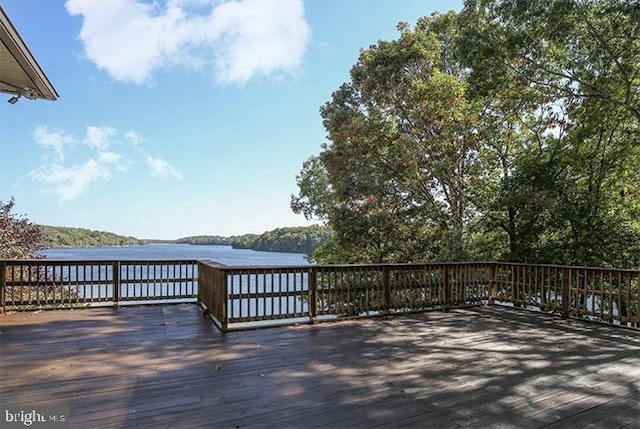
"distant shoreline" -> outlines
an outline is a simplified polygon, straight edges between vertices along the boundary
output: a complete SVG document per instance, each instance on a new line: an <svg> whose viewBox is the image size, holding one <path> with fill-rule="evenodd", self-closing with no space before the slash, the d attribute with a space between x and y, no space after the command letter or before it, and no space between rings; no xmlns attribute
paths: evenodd
<svg viewBox="0 0 640 429"><path fill-rule="evenodd" d="M304 227L291 227L279 228L259 234L247 234L236 236L226 237L214 235L203 235L186 237L173 240L151 239L140 239L135 237L119 235L111 232L90 230L85 228L63 227L40 225L45 235L45 245L47 249L82 248L117 247L177 244L229 246L234 249L244 249L260 251L301 254L310 254L319 246L325 243L330 238L330 230L327 226L315 225Z"/></svg>

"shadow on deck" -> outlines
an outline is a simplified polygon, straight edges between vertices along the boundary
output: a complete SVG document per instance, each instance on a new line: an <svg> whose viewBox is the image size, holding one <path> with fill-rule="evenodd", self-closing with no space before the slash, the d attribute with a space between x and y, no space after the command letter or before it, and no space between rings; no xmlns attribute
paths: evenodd
<svg viewBox="0 0 640 429"><path fill-rule="evenodd" d="M315 325L305 325L221 334L204 318L196 305L174 305L21 313L0 316L0 404L32 408L59 405L68 407L70 427L232 427L422 427L445 428L468 427L516 428L537 427L640 428L640 332L494 306Z"/></svg>

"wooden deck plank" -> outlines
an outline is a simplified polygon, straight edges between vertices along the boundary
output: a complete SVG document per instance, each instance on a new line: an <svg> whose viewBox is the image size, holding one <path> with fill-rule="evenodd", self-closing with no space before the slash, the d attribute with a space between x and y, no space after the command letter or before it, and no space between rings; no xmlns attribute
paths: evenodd
<svg viewBox="0 0 640 429"><path fill-rule="evenodd" d="M274 328L221 334L205 319L196 305L168 305L27 313L16 313L0 316L0 401L1 405L48 406L55 404L69 406L71 427L307 427L519 427L640 427L640 332L496 307L486 307L335 323Z"/></svg>

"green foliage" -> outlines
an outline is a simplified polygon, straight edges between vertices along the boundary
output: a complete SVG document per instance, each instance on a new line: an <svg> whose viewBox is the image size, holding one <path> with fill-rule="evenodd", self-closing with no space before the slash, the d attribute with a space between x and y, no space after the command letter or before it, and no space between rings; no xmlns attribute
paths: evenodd
<svg viewBox="0 0 640 429"><path fill-rule="evenodd" d="M12 213L15 203L13 199L6 203L0 202L0 259L21 259L42 258L38 251L46 249L46 240L43 228L29 221L25 216ZM65 289L55 284L55 276L43 267L23 266L11 266L6 267L4 274L6 284L4 293L18 301L27 301L31 300L39 302L48 300L55 296L63 295L66 300L78 295L75 290ZM34 279L47 284L37 288L23 286L20 282L33 280Z"/></svg>
<svg viewBox="0 0 640 429"><path fill-rule="evenodd" d="M478 180L478 144L474 127L478 114L478 108L466 98L465 74L455 56L454 43L456 35L454 13L420 20L413 31L405 24L399 25L399 40L379 43L362 52L351 72L351 81L343 85L320 110L331 142L323 146L323 152L306 163L298 180L300 194L292 199L292 208L297 212L327 221L334 231L332 242L313 255L323 262L397 262L440 258L452 260L470 259L469 238L478 213L469 193L471 181Z"/></svg>
<svg viewBox="0 0 640 429"><path fill-rule="evenodd" d="M259 234L247 234L238 236L226 237L215 235L204 235L185 237L175 240L142 240L132 237L127 237L108 232L96 231L80 228L40 226L44 234L46 247L74 247L135 245L155 243L175 244L212 245L230 245L236 248L242 248L267 251L273 251L299 253L311 253L314 249L327 241L331 231L326 227L315 225L307 227L299 227L281 228Z"/></svg>
<svg viewBox="0 0 640 429"><path fill-rule="evenodd" d="M39 227L43 230L45 237L46 248L67 247L87 247L110 246L120 246L141 244L145 244L145 242L136 238L123 236L108 232L91 230L83 228L48 226L43 225Z"/></svg>
<svg viewBox="0 0 640 429"><path fill-rule="evenodd" d="M21 259L38 257L37 252L45 248L43 230L37 225L32 223L23 215L17 215L12 212L15 203L13 199L6 203L0 202L0 259Z"/></svg>
<svg viewBox="0 0 640 429"><path fill-rule="evenodd" d="M299 194L291 198L293 211L327 222L334 232L330 241L316 250L312 256L320 262L407 262L414 261L484 259L629 267L640 266L640 102L640 7L632 1L518 0L468 0L461 14L436 15L419 20L414 29L400 23L398 40L382 41L361 52L348 83L343 84L320 110L330 142L323 144L321 153L305 162L298 178Z"/></svg>
<svg viewBox="0 0 640 429"><path fill-rule="evenodd" d="M462 32L459 47L463 61L472 71L469 77L471 92L488 107L483 117L485 134L492 143L505 168L494 194L485 200L489 220L502 227L509 237L509 248L504 257L515 261L634 267L640 265L639 175L640 65L640 9L637 2L556 0L552 1L479 0L468 1L460 18Z"/></svg>
<svg viewBox="0 0 640 429"><path fill-rule="evenodd" d="M232 240L230 237L225 237L214 235L201 235L197 236L193 236L181 238L173 241L170 243L181 244L204 245L230 245Z"/></svg>
<svg viewBox="0 0 640 429"><path fill-rule="evenodd" d="M310 254L317 247L325 243L329 238L330 234L330 230L326 227L318 225L303 227L293 227L279 228L265 232L259 235L253 234L248 234L231 238L231 245L235 248L246 248L256 250Z"/></svg>

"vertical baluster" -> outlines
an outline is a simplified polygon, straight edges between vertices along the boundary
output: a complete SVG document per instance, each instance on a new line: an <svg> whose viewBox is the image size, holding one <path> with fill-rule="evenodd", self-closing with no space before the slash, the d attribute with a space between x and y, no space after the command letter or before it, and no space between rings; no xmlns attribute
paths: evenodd
<svg viewBox="0 0 640 429"><path fill-rule="evenodd" d="M144 287L142 296L143 298L147 298L151 295L149 290L151 286L151 282L150 281L151 277L150 270L150 262L146 261L144 264L146 271L145 273L143 269L143 271L141 280L142 284Z"/></svg>
<svg viewBox="0 0 640 429"><path fill-rule="evenodd" d="M246 317L250 317L251 313L252 294L252 290L251 273L247 271L246 276L247 297L246 310Z"/></svg>
<svg viewBox="0 0 640 429"><path fill-rule="evenodd" d="M302 315L304 306L302 300L298 299L299 293L304 290L304 283L302 277L298 278L298 271L295 269L287 272L287 279L290 277L292 281L291 300L292 305L289 305L289 298L287 298L287 306L284 312L297 315Z"/></svg>
<svg viewBox="0 0 640 429"><path fill-rule="evenodd" d="M618 282L617 299L618 319L620 322L621 325L622 323L622 301L621 297L622 293L622 274L619 270L618 273Z"/></svg>
<svg viewBox="0 0 640 429"><path fill-rule="evenodd" d="M250 276L254 277L252 282L250 279L250 284L252 285L253 297L253 304L251 307L252 312L250 312L250 316L252 316L252 317L257 315L258 301L259 297L258 292L258 276L257 272L253 271L252 270Z"/></svg>
<svg viewBox="0 0 640 429"><path fill-rule="evenodd" d="M235 277L232 272L223 272L228 274L228 278L231 283L231 294L234 298L229 307L229 317L233 319L233 318L238 317L236 314L236 305L235 305L238 300L235 296L241 296L241 284L238 280L237 289L236 288L236 281ZM228 279L223 274L221 280ZM219 288L224 290L224 284Z"/></svg>
<svg viewBox="0 0 640 429"><path fill-rule="evenodd" d="M635 299L635 307L636 311L635 316L635 326L636 328L640 327L640 270L638 270L636 279L635 280L636 293L637 295Z"/></svg>
<svg viewBox="0 0 640 429"><path fill-rule="evenodd" d="M178 295L184 295L180 292L176 293L176 284L178 281L178 277L176 277L176 266L180 268L180 271L182 271L183 264L175 264L175 263L167 267L167 276L171 278L172 279L171 284L171 288L172 294L174 297ZM167 291L168 289L169 285L168 287L167 285ZM187 268L186 264L185 267ZM179 277L182 278L182 276Z"/></svg>
<svg viewBox="0 0 640 429"><path fill-rule="evenodd" d="M149 267L149 286L150 290L148 293L147 299L152 298L150 299L155 299L157 296L157 273L156 275L157 267L157 263L153 262Z"/></svg>
<svg viewBox="0 0 640 429"><path fill-rule="evenodd" d="M309 317L311 324L316 324L318 320L317 318L318 314L317 301L317 269L314 267L309 267L307 273L308 297L308 301Z"/></svg>
<svg viewBox="0 0 640 429"><path fill-rule="evenodd" d="M571 300L572 278L572 268L565 268L565 278L563 284L563 309L562 318L566 319L570 316L571 312Z"/></svg>
<svg viewBox="0 0 640 429"><path fill-rule="evenodd" d="M625 272L626 296L625 302L626 304L626 318L628 326L632 326L632 309L633 309L631 297L632 290L632 283L631 272ZM636 309L637 312L637 306Z"/></svg>
<svg viewBox="0 0 640 429"><path fill-rule="evenodd" d="M27 298L27 304L28 306L31 302L32 298L31 297L32 293L31 292L32 288L30 282L31 278L30 280L28 273L25 277L24 270L24 265L20 267L20 274L21 272L20 279L23 285L24 283L25 285L25 280L26 278ZM25 287L24 285L23 288Z"/></svg>
<svg viewBox="0 0 640 429"><path fill-rule="evenodd" d="M602 322L604 320L604 316L603 312L604 312L603 306L604 296L604 270L600 270L599 272L599 276L598 283L599 281L598 299L599 297L598 308L599 318ZM595 301L595 297L594 295L594 299Z"/></svg>
<svg viewBox="0 0 640 429"><path fill-rule="evenodd" d="M248 280L244 282L244 288L246 288L245 294L246 298L242 299L241 302L240 317L249 317L250 293L250 283L248 274L242 274L242 271L238 271L238 275L242 285L244 279Z"/></svg>
<svg viewBox="0 0 640 429"><path fill-rule="evenodd" d="M523 268L524 270L525 294L526 298L525 307L532 306L539 306L536 295L535 289L532 284L532 273L533 267L529 265L525 265Z"/></svg>
<svg viewBox="0 0 640 429"><path fill-rule="evenodd" d="M296 296L295 303L296 301L297 308L295 312L297 317L303 317L304 313L303 301L297 297L301 297L304 289L304 277L303 270L298 269L294 269L296 276L298 280Z"/></svg>
<svg viewBox="0 0 640 429"><path fill-rule="evenodd" d="M78 304L78 298L79 293L77 292L78 288L76 287L75 298L72 293L73 287L73 281L78 278L78 264L75 264L75 279L71 274L71 270L69 270L69 275L65 278L64 273L59 265L53 265L53 278L59 278L62 284L66 285L67 289L67 299L69 303Z"/></svg>
<svg viewBox="0 0 640 429"><path fill-rule="evenodd" d="M114 300L114 308L117 309L119 308L120 294L120 262L114 262L112 265L113 292Z"/></svg>
<svg viewBox="0 0 640 429"><path fill-rule="evenodd" d="M30 264L28 268L28 275L30 287L35 283L35 302L38 307L46 303L43 297L46 292L44 289L43 281L40 278L39 273L42 267L41 265L32 265Z"/></svg>
<svg viewBox="0 0 640 429"><path fill-rule="evenodd" d="M270 292L271 286L268 287L268 278L272 279L274 271L273 268L269 273L266 269L262 273L262 313L263 317L268 316L267 307L267 294ZM273 317L268 317L271 318Z"/></svg>
<svg viewBox="0 0 640 429"><path fill-rule="evenodd" d="M589 291L587 301L587 306L589 298L591 299L591 309L590 314L596 316L596 283L597 279L596 272L597 271L589 270L590 275L589 276L590 280L588 284L589 286Z"/></svg>
<svg viewBox="0 0 640 429"><path fill-rule="evenodd" d="M249 307L249 286L244 284L247 283L243 281L245 277L241 272L242 271L237 271L238 275L233 277L239 279L240 302L239 301L240 306L238 310L238 317L244 317L248 315Z"/></svg>
<svg viewBox="0 0 640 429"><path fill-rule="evenodd" d="M7 291L6 276L7 269L9 269L10 274L9 275L9 281L12 285L10 291L10 297L9 301L15 306L15 291L16 289L14 285L15 273L15 264L9 264L9 266L5 266L5 272L4 283L5 287L3 288L5 294L4 299L5 307L7 300L7 294L6 296Z"/></svg>
<svg viewBox="0 0 640 429"><path fill-rule="evenodd" d="M276 300L277 304L278 312L282 313L284 312L288 312L288 309L283 304L283 285L286 281L287 276L289 275L289 271L281 272L278 278L278 283L277 294L274 299Z"/></svg>
<svg viewBox="0 0 640 429"><path fill-rule="evenodd" d="M592 309L589 305L589 299L592 295L591 292L592 288L590 283L591 281L591 271L585 268L584 273L584 294L582 300L582 304L584 311L585 316L592 314Z"/></svg>
<svg viewBox="0 0 640 429"><path fill-rule="evenodd" d="M7 269L5 261L0 260L0 314L4 314L6 305L6 277Z"/></svg>
<svg viewBox="0 0 640 429"><path fill-rule="evenodd" d="M635 299L635 310L636 308L635 326L636 328L640 327L640 270L638 270L637 276L635 280L636 293L637 295Z"/></svg>

